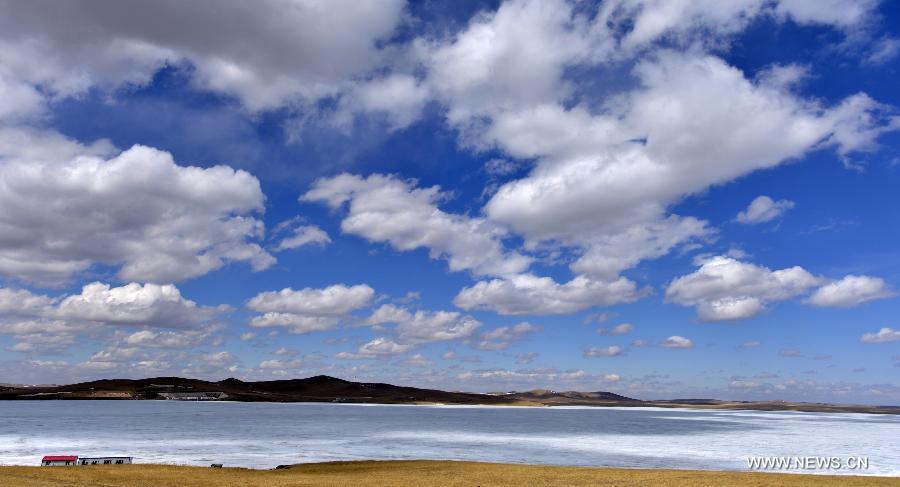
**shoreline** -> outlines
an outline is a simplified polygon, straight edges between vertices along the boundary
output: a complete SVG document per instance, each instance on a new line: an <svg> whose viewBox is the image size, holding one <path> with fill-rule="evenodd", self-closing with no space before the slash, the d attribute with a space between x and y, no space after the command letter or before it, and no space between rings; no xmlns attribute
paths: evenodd
<svg viewBox="0 0 900 487"><path fill-rule="evenodd" d="M544 403L532 401L520 401L505 403L450 403L423 401L403 402L327 401L312 400L282 401L248 401L224 399L199 401L155 399L142 399L119 397L58 397L0 398L0 402L35 401L103 401L182 402L256 404L325 404L355 406L416 406L474 408L507 408L612 409L714 411L752 411L777 413L782 412L805 413L900 415L900 406L833 405L829 404L782 402L740 402L724 401L714 404L700 404L663 401L607 402L561 403Z"/></svg>
<svg viewBox="0 0 900 487"><path fill-rule="evenodd" d="M786 486L877 486L900 485L900 478L869 475L836 475L832 472L801 472L689 470L634 468L584 467L496 463L444 460L410 460L374 461L368 460L298 464L266 470L230 467L218 468L152 464L140 464L113 466L40 467L36 466L0 466L0 484L29 486L56 485L84 486L91 485L141 486L148 485L170 486L245 485L285 486L290 485L432 485L436 486L483 485L507 486L529 484L599 485L661 484L676 486L701 485L768 485L774 481Z"/></svg>

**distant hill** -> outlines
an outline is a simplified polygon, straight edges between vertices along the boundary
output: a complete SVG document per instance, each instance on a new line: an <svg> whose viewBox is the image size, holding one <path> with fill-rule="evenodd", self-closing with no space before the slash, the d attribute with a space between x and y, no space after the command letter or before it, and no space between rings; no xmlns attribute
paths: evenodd
<svg viewBox="0 0 900 487"><path fill-rule="evenodd" d="M484 394L453 392L397 386L380 383L359 383L322 375L301 379L247 382L232 378L216 382L176 377L160 377L144 379L107 379L61 386L39 387L10 387L0 388L0 399L153 399L210 400L214 399L253 402L316 402L399 403L495 404L508 404L515 401L508 398Z"/></svg>
<svg viewBox="0 0 900 487"><path fill-rule="evenodd" d="M711 399L642 400L602 391L589 392L537 390L488 394L447 391L398 386L389 384L356 382L320 375L314 377L283 380L247 382L232 378L216 382L176 377L159 377L143 379L110 379L58 386L38 386L0 385L0 400L104 399L109 400L225 400L251 402L317 402L403 404L452 404L463 405L645 407L721 409L785 410L819 412L852 412L900 414L900 406L841 405L776 401L727 401Z"/></svg>
<svg viewBox="0 0 900 487"><path fill-rule="evenodd" d="M565 404L569 405L582 404L592 405L600 403L616 403L617 406L621 403L632 403L641 401L624 396L609 392L600 391L592 392L585 392L571 391L559 392L539 389L523 392L515 392L506 394L507 397L512 397L522 401L530 401L542 403L550 405L555 404Z"/></svg>

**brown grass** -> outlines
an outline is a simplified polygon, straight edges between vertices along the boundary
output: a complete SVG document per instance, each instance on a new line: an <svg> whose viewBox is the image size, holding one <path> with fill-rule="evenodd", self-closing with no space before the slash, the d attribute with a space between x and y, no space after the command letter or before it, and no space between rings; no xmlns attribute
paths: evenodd
<svg viewBox="0 0 900 487"><path fill-rule="evenodd" d="M160 465L89 466L67 467L0 467L0 485L28 487L41 486L153 487L164 486L261 486L272 487L295 486L532 486L620 486L643 485L688 486L825 486L870 487L900 485L900 479L892 478L702 471L656 470L541 466L442 461L361 461L305 464L282 470L255 470L235 468L214 469L209 468Z"/></svg>

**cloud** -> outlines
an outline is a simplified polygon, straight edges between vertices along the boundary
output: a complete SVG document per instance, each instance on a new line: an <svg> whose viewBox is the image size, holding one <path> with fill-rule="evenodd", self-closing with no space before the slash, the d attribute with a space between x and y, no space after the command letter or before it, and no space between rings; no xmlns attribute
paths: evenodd
<svg viewBox="0 0 900 487"><path fill-rule="evenodd" d="M756 18L765 16L782 21L789 19L800 24L822 24L844 29L860 24L874 9L877 2L868 0L861 2L850 0L832 0L827 4L795 0L768 1L764 0L752 0L737 2L719 2L712 0L685 2L661 2L650 0L615 0L603 3L595 23L609 25L611 29L625 29L617 36L616 51L628 54L645 49L662 39L685 45L700 43L716 45L744 28Z"/></svg>
<svg viewBox="0 0 900 487"><path fill-rule="evenodd" d="M290 356L292 357L297 355L299 353L295 350L289 349L285 347L281 347L274 352L275 355L284 356Z"/></svg>
<svg viewBox="0 0 900 487"><path fill-rule="evenodd" d="M278 251L297 248L307 245L324 245L330 243L331 239L326 232L317 226L313 225L304 225L293 229L291 235L281 240L276 249Z"/></svg>
<svg viewBox="0 0 900 487"><path fill-rule="evenodd" d="M84 146L51 133L0 129L0 208L0 274L41 284L58 284L98 263L118 267L118 278L128 281L172 282L199 276L233 262L249 262L255 270L266 269L275 259L252 241L263 236L263 223L253 215L263 211L264 197L257 179L248 173L221 166L206 168L178 166L168 152L138 145L121 152L104 145Z"/></svg>
<svg viewBox="0 0 900 487"><path fill-rule="evenodd" d="M754 340L752 341L746 341L742 343L740 347L743 348L748 349L753 348L757 348L761 346L761 342L759 341Z"/></svg>
<svg viewBox="0 0 900 487"><path fill-rule="evenodd" d="M361 323L379 331L392 334L392 337L381 336L359 346L355 352L339 352L336 357L342 359L369 359L406 353L428 343L467 339L475 336L482 323L471 316L449 311L428 311L422 310L410 311L408 308L391 304L384 304L372 312L370 316ZM487 338L479 338L488 346L504 345L503 339L511 340L516 339L532 330L533 325L525 324L525 326L508 328L498 332L489 332ZM455 358L455 353L449 352L443 356L448 359Z"/></svg>
<svg viewBox="0 0 900 487"><path fill-rule="evenodd" d="M734 380L729 383L729 389L748 390L752 390L760 388L763 385L758 382L747 380Z"/></svg>
<svg viewBox="0 0 900 487"><path fill-rule="evenodd" d="M481 350L503 350L509 347L513 343L523 339L526 335L538 331L542 328L527 322L523 322L512 326L502 326L488 332L483 332L478 336L474 347Z"/></svg>
<svg viewBox="0 0 900 487"><path fill-rule="evenodd" d="M325 3L312 1L286 2L277 0L223 5L213 1L201 0L188 4L166 0L149 4L137 1L123 1L107 6L84 0L53 7L42 3L3 2L3 10L10 13L0 21L0 62L29 83L39 85L56 97L78 95L95 86L112 89L125 84L144 84L160 68L189 64L191 80L196 87L235 97L249 110L272 109L289 103L310 102L339 93L357 77L364 77L383 64L385 51L378 42L387 39L402 22L404 2L400 0L378 2L330 1Z"/></svg>
<svg viewBox="0 0 900 487"><path fill-rule="evenodd" d="M519 170L520 166L517 162L506 159L494 158L486 162L484 166L485 171L492 177L500 177L507 176Z"/></svg>
<svg viewBox="0 0 900 487"><path fill-rule="evenodd" d="M620 346L610 346L603 348L590 348L585 351L584 354L585 357L612 357L621 355L623 352Z"/></svg>
<svg viewBox="0 0 900 487"><path fill-rule="evenodd" d="M762 311L767 303L791 298L804 293L818 284L822 281L799 266L773 271L765 267L739 261L730 257L718 256L701 261L698 271L675 279L666 288L666 301L688 306L695 306L700 319L706 321L738 320L753 317Z"/></svg>
<svg viewBox="0 0 900 487"><path fill-rule="evenodd" d="M758 16L847 28L863 21L876 3L833 0L822 9L796 0L773 2L759 0L723 5L718 2L665 3L629 0L605 2L595 11L562 1L506 1L495 11L476 16L463 31L451 34L445 42L416 39L402 46L390 38L408 21L403 0L359 3L347 0L286 2L277 0L222 5L208 0L195 1L188 5L170 0L155 2L124 1L102 6L87 0L81 0L51 7L44 3L3 1L3 10L10 13L0 20L0 62L31 85L42 87L55 97L80 95L95 86L107 89L149 82L154 72L167 66L186 67L194 86L233 97L249 110L264 110L292 104L307 105L326 97L347 96L364 109L387 112L401 126L418 115L417 109L432 92L451 107L449 117L453 122L512 105L559 101L571 91L563 80L565 68L577 64L593 64L618 54L633 55L664 36L686 43L732 34ZM419 83L401 69L410 62L424 65L428 83Z"/></svg>
<svg viewBox="0 0 900 487"><path fill-rule="evenodd" d="M464 315L458 312L442 311L430 311L418 310L412 313L406 308L387 304L380 307L366 320L366 324L371 325L396 324L392 331L396 333L401 343L412 345L460 339L470 337L482 326L481 322L470 316Z"/></svg>
<svg viewBox="0 0 900 487"><path fill-rule="evenodd" d="M668 348L693 348L694 344L692 340L686 338L681 336L670 336L661 343L661 346Z"/></svg>
<svg viewBox="0 0 900 487"><path fill-rule="evenodd" d="M483 218L476 218L447 213L437 208L437 203L446 197L437 186L416 189L414 182L401 180L391 176L375 174L365 178L348 174L317 180L310 190L300 198L305 201L323 202L333 209L348 204L349 210L341 224L342 232L363 237L370 241L387 243L397 250L409 251L424 247L428 249L430 258L446 258L451 271L470 270L477 274L503 275L521 272L527 268L532 259L518 253L505 251L502 242L507 232Z"/></svg>
<svg viewBox="0 0 900 487"><path fill-rule="evenodd" d="M579 105L569 109L556 105L544 105L498 114L491 129L484 133L503 149L520 157L540 157L530 176L503 185L484 208L489 217L532 239L582 239L591 236L610 236L638 225L656 224L664 218L665 208L682 197L759 169L771 167L825 145L837 146L841 154L864 148L893 123L865 115L881 107L863 94L854 96L833 107L825 109L779 88L746 79L742 72L713 57L662 51L638 63L634 70L642 85L627 94L606 113L592 114Z"/></svg>
<svg viewBox="0 0 900 487"><path fill-rule="evenodd" d="M569 92L559 83L566 65L585 57L592 47L585 35L582 24L572 22L572 5L563 1L510 1L501 3L496 12L485 13L474 17L466 28L445 42L430 45L422 54L429 69L428 79L437 97L450 107L447 116L449 123L471 130L467 125L481 117L492 114L507 107L545 103L561 100ZM581 27L573 30L572 25Z"/></svg>
<svg viewBox="0 0 900 487"><path fill-rule="evenodd" d="M41 368L62 369L69 367L69 363L65 361L58 361L36 360L31 360L27 363L32 366Z"/></svg>
<svg viewBox="0 0 900 487"><path fill-rule="evenodd" d="M77 364L77 367L83 369L99 371L104 371L114 369L120 367L120 363L111 361L102 360L107 357L94 355L88 360Z"/></svg>
<svg viewBox="0 0 900 487"><path fill-rule="evenodd" d="M52 307L56 300L49 296L35 294L28 290L5 287L0 287L0 314L16 316L44 316Z"/></svg>
<svg viewBox="0 0 900 487"><path fill-rule="evenodd" d="M617 274L645 259L663 256L676 246L710 234L704 221L665 213L668 206L680 198L761 168L770 167L824 145L836 146L841 154L871 147L875 138L892 124L878 113L882 107L864 95L856 95L833 107L824 107L789 92L790 85L767 77L754 81L716 57L662 50L635 65L636 86L628 87L617 102L589 109L587 103L570 103L572 88L563 75L569 66L601 63L618 51L634 53L669 34L687 43L711 32L718 36L734 33L756 16L769 14L803 23L824 23L843 28L864 18L870 7L847 6L851 16L839 19L821 15L793 2L757 2L714 8L678 4L665 7L647 2L606 2L592 21L588 13L563 2L506 2L496 11L475 16L463 30L447 38L414 43L412 48L426 69L424 80L396 72L352 86L346 99L368 111L385 112L400 127L413 120L431 95L448 107L447 119L467 144L498 148L515 158L537 158L537 165L528 177L503 185L484 208L488 219L449 214L438 209L439 188L414 189L410 183L379 175L365 179L347 175L321 181L304 197L337 207L349 202L349 213L342 223L342 230L405 251L425 246L434 258L447 258L451 270L471 270L477 274L511 276L526 271L531 258L504 250L505 226L525 236L530 243L553 240L585 249L571 269L578 274L570 283L542 285L535 312L568 312L594 305L635 300L634 293ZM617 286L617 297L594 296L585 302L556 304L558 296L583 281L586 275L593 288ZM752 300L732 303L718 314L746 315L758 312L762 304ZM495 309L497 296L474 296L471 288L463 290L457 298L473 297L468 306ZM513 287L535 276L476 283L477 291ZM503 311L512 314L528 313L527 307L515 306ZM698 138L683 137L684 133L703 134ZM659 116L659 106L667 107L664 118ZM589 207L589 214L572 210Z"/></svg>
<svg viewBox="0 0 900 487"><path fill-rule="evenodd" d="M92 331L90 325L81 323L68 323L62 320L42 319L9 319L5 317L0 325L0 333L10 335L19 342L11 347L11 351L22 352L50 351L59 352L66 350L75 343L78 335Z"/></svg>
<svg viewBox="0 0 900 487"><path fill-rule="evenodd" d="M285 289L260 293L248 302L247 307L262 314L251 319L251 327L266 327L285 326L293 333L306 333L334 328L345 317L354 311L369 306L374 296L374 291L370 286L363 284L351 286L338 284L323 288L305 288L301 290Z"/></svg>
<svg viewBox="0 0 900 487"><path fill-rule="evenodd" d="M0 70L0 92L5 95L0 100L0 121L9 121L20 122L38 118L46 113L46 101L43 95L34 87L27 83L8 77Z"/></svg>
<svg viewBox="0 0 900 487"><path fill-rule="evenodd" d="M211 319L219 313L221 309L199 306L194 302L183 298L178 288L173 285L144 284L132 283L118 287L112 287L108 284L96 282L84 285L81 293L57 298L33 294L27 290L0 288L0 313L4 316L57 319L72 322L87 322L113 326L147 326L161 328L188 328Z"/></svg>
<svg viewBox="0 0 900 487"><path fill-rule="evenodd" d="M423 108L430 99L429 87L411 75L395 73L358 84L341 99L341 104L332 121L340 126L349 126L353 120L354 115L361 112L368 115L381 115L386 119L390 128L397 129L404 128L419 119Z"/></svg>
<svg viewBox="0 0 900 487"><path fill-rule="evenodd" d="M173 285L142 284L132 283L114 288L107 284L96 282L83 286L81 294L68 296L61 301L50 316L71 321L86 321L110 325L145 326L164 328L190 328L215 316L216 309L198 306L192 301L183 298L178 288Z"/></svg>
<svg viewBox="0 0 900 487"><path fill-rule="evenodd" d="M599 387L607 388L616 384L621 378L618 374L612 373L593 374L581 369L571 369L561 370L554 368L507 369L503 368L486 369L469 371L458 374L453 378L457 382L462 381L469 387L475 386L483 390L530 390L538 388L556 390L595 390Z"/></svg>
<svg viewBox="0 0 900 487"><path fill-rule="evenodd" d="M765 267L739 261L731 257L717 256L700 261L700 268L693 273L673 280L666 289L666 301L688 306L695 306L700 319L706 321L738 320L753 317L762 311L768 303L788 299L804 294L810 289L821 284L823 279L812 275L799 266L773 271ZM826 284L816 290L806 302L817 306L838 307L851 307L868 301L890 297L895 295L881 278L849 275L840 280Z"/></svg>
<svg viewBox="0 0 900 487"><path fill-rule="evenodd" d="M108 377L112 370L121 377L171 376L176 375L192 377L215 377L222 378L233 375L238 369L239 359L229 352L224 350L213 352L192 353L185 351L174 352L162 350L145 349L134 347L125 347L120 344L114 344L109 347L94 354L86 361L79 363L76 367L79 372L94 377Z"/></svg>
<svg viewBox="0 0 900 487"><path fill-rule="evenodd" d="M411 344L402 344L386 337L378 337L362 345L358 348L356 353L346 352L340 352L336 354L336 358L343 359L367 359L402 354L412 350L414 346Z"/></svg>
<svg viewBox="0 0 900 487"><path fill-rule="evenodd" d="M865 59L865 62L872 65L882 65L894 59L900 52L900 39L893 37L885 36L876 41L873 46L872 50Z"/></svg>
<svg viewBox="0 0 900 487"><path fill-rule="evenodd" d="M886 343L900 341L900 330L895 330L889 327L885 327L874 333L866 333L861 338L861 343L868 343L872 344L877 343Z"/></svg>
<svg viewBox="0 0 900 487"><path fill-rule="evenodd" d="M261 363L257 366L261 369L269 369L280 370L292 368L296 368L302 365L302 361L292 360L286 360L270 359L259 362Z"/></svg>
<svg viewBox="0 0 900 487"><path fill-rule="evenodd" d="M275 312L301 314L316 316L342 316L354 310L368 305L374 295L374 290L369 286L364 284L351 286L337 284L322 289L308 288L297 290L286 288L279 291L264 292L257 295L249 301L248 307L253 310L263 312Z"/></svg>
<svg viewBox="0 0 900 487"><path fill-rule="evenodd" d="M693 240L711 238L715 232L708 228L706 222L691 217L685 218L672 215L658 222L633 226L615 234L598 236L585 243L586 252L570 265L571 270L598 279L615 279L620 272L633 267L643 260L657 258L667 254L675 248Z"/></svg>
<svg viewBox="0 0 900 487"><path fill-rule="evenodd" d="M747 208L746 210L739 212L736 218L737 222L745 224L755 224L767 222L779 217L786 211L794 207L793 201L783 199L776 202L767 196L763 195L754 199Z"/></svg>
<svg viewBox="0 0 900 487"><path fill-rule="evenodd" d="M321 365L321 361L324 357L323 355L316 353L307 354L297 357L298 353L294 351L290 351L290 353L277 353L286 349L281 349L274 354L284 357L290 357L290 359L272 359L261 361L258 368L269 370L278 375L288 370L292 370L299 372L301 368L306 368L317 365Z"/></svg>
<svg viewBox="0 0 900 487"><path fill-rule="evenodd" d="M12 335L18 340L15 351L60 350L71 346L81 334L107 336L113 328L145 328L126 334L116 331L110 339L129 347L142 346L160 348L178 348L184 345L199 344L209 340L218 327L211 324L226 308L201 306L183 297L175 285L142 284L132 283L118 287L96 282L83 286L81 293L55 298L20 289L0 288L0 333Z"/></svg>
<svg viewBox="0 0 900 487"><path fill-rule="evenodd" d="M840 27L849 27L862 21L872 13L878 4L878 0L827 0L819 2L811 2L804 0L779 0L775 11L799 23L804 23L834 25Z"/></svg>
<svg viewBox="0 0 900 487"><path fill-rule="evenodd" d="M600 312L588 314L582 321L582 325L587 325L593 323L602 323L607 321L615 315L608 311L603 311L605 312Z"/></svg>
<svg viewBox="0 0 900 487"><path fill-rule="evenodd" d="M616 102L589 109L577 103L569 107L553 101L513 103L495 109L475 132L482 146L497 148L514 157L537 160L528 176L502 184L483 208L487 218L523 236L528 248L583 248L582 256L569 266L576 274L609 281L643 260L657 258L693 240L709 239L713 233L702 220L667 213L668 208L685 197L760 169L773 167L823 147L833 147L841 155L871 149L878 135L896 128L900 121L886 113L887 109L864 95L854 95L829 108L799 97L771 77L753 81L717 57L661 50L637 62L633 72L639 83L616 98ZM745 302L738 314L752 313L755 303Z"/></svg>
<svg viewBox="0 0 900 487"><path fill-rule="evenodd" d="M20 342L10 347L5 348L7 351L24 353L28 353L34 351L37 347L32 343Z"/></svg>
<svg viewBox="0 0 900 487"><path fill-rule="evenodd" d="M627 334L634 330L634 325L629 323L622 323L610 329L606 328L600 328L596 331L602 335L619 336Z"/></svg>
<svg viewBox="0 0 900 487"><path fill-rule="evenodd" d="M197 357L201 360L211 365L220 365L233 363L236 359L232 354L227 351L220 351L218 352L201 354Z"/></svg>
<svg viewBox="0 0 900 487"><path fill-rule="evenodd" d="M591 66L635 56L663 37L687 45L719 38L735 33L757 16L768 15L775 20L789 19L801 23L831 24L842 28L860 22L873 7L872 3L861 5L843 0L840 5L849 16L824 15L796 2L771 2L760 0L724 4L715 1L693 2L655 2L639 0L621 0L604 2L595 8L576 8L568 1L505 1L494 11L476 15L463 30L436 42L428 43L419 50L419 56L428 68L428 79L437 98L449 106L447 121L468 131L478 127L478 120L510 109L563 102L575 90L565 77L565 69L574 66Z"/></svg>
<svg viewBox="0 0 900 487"><path fill-rule="evenodd" d="M404 365L408 365L418 367L426 367L430 366L434 364L434 362L421 354L417 353L408 359L403 362Z"/></svg>
<svg viewBox="0 0 900 487"><path fill-rule="evenodd" d="M505 162L485 166L492 188L485 208L451 212L448 193L394 176L342 176L320 180L305 197L346 212L341 231L402 251L423 249L454 271L471 271L480 280L459 292L454 302L466 310L491 310L506 314L562 314L633 301L644 295L636 282L640 263L711 240L716 233L703 219L672 213L683 199L759 170L778 166L820 149L831 149L843 158L875 147L878 136L899 125L889 108L860 93L832 102L796 92L802 66L773 66L745 73L710 52L723 53L734 35L758 20L834 26L848 36L863 29L878 2L771 0L674 2L611 0L589 5L564 1L507 1L443 32L410 39L404 24L415 24L403 2L257 2L251 6L198 0L187 6L167 0L149 5L129 0L111 6L76 0L57 7L41 3L3 2L10 15L0 18L0 82L2 123L38 123L59 100L99 92L101 97L148 83L159 69L178 70L198 89L226 96L226 105L319 120L319 111L329 111L334 129L351 129L361 111L396 130L414 123L433 102L463 146ZM253 175L229 169L178 166L167 153L137 146L122 152L103 141L87 146L48 132L3 128L0 145L0 276L50 286L112 268L124 282L168 283L196 277L239 261L261 270L275 263L259 240L282 250L331 240L314 224L265 240L261 216L265 200ZM32 339L13 346L26 353L39 342L64 348L79 333L118 320L114 326L138 326L121 335L120 355L131 341L153 347L198 339L219 309L191 321L184 305L142 285L140 292L116 291L124 295L160 295L147 311L136 298L103 306L83 296L66 310L101 321L87 321L59 315L64 299L18 293L10 297L23 303L7 329ZM840 289L845 279L830 285L799 267L772 271L734 257L719 275L706 265L668 285L667 300L696 308L702 319L738 319L755 315L774 302L799 296L822 284L809 303L848 306L880 297L879 291ZM432 340L466 340L496 348L510 342L515 326L481 333L481 322L460 312L387 309L377 329L394 334L362 345L356 353L369 356L408 352ZM254 326L282 326L298 332L332 328L374 299L347 310L273 302L260 304ZM484 371L485 376L531 381L594 380L581 371ZM529 269L536 256L547 255L547 264L568 263L573 276L540 277ZM886 41L864 51L867 56L889 58L896 48ZM147 356L140 359L146 368L178 363L178 357ZM754 212L750 206L747 219L768 218L771 209ZM190 358L200 368L214 357ZM100 355L91 367L106 368ZM114 296L109 285L97 295ZM150 323L173 322L171 330Z"/></svg>
<svg viewBox="0 0 900 487"><path fill-rule="evenodd" d="M168 349L191 348L202 345L209 341L213 332L218 331L219 327L209 327L204 329L196 330L172 331L143 330L117 337L123 346L128 346L146 348L161 348Z"/></svg>
<svg viewBox="0 0 900 487"><path fill-rule="evenodd" d="M291 333L302 334L318 331L323 331L333 329L340 321L335 317L311 316L307 316L289 313L268 312L260 316L254 317L251 321L251 326L258 327L287 327Z"/></svg>
<svg viewBox="0 0 900 487"><path fill-rule="evenodd" d="M548 277L540 277L530 274L520 274L509 278L478 282L473 286L462 289L453 300L455 305L466 310L487 309L504 315L551 314L566 314L597 306L633 302L641 295L634 282L622 277L610 282L596 280L580 275L565 284L560 284Z"/></svg>
<svg viewBox="0 0 900 487"><path fill-rule="evenodd" d="M837 281L824 285L814 292L807 302L816 306L827 307L839 307L844 308L856 306L870 301L892 297L896 295L888 286L884 280L879 278L861 275L849 275Z"/></svg>

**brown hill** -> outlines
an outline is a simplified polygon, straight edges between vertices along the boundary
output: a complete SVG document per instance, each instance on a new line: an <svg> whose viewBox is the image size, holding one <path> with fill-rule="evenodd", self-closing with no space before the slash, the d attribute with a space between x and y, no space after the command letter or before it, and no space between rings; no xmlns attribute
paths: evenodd
<svg viewBox="0 0 900 487"><path fill-rule="evenodd" d="M516 392L505 394L505 397L511 398L523 402L532 402L547 405L591 405L624 406L631 405L642 402L642 401L613 393L602 391L589 392L569 391L559 392L541 389L522 392Z"/></svg>
<svg viewBox="0 0 900 487"><path fill-rule="evenodd" d="M380 403L413 403L430 402L454 404L508 404L514 401L508 398L484 394L452 392L397 386L380 383L360 383L322 375L301 379L247 382L232 378L214 382L176 377L160 377L144 379L107 379L61 386L35 387L10 387L0 388L0 399L206 399L216 398L241 401L294 402L357 402Z"/></svg>
<svg viewBox="0 0 900 487"><path fill-rule="evenodd" d="M0 385L0 400L102 399L117 400L131 399L136 400L170 399L187 400L226 400L252 402L330 402L400 404L438 403L443 404L493 405L660 407L668 408L741 409L778 411L785 410L820 412L851 412L900 414L900 407L890 406L842 405L777 401L727 401L711 399L639 400L604 391L587 392L538 390L492 394L454 392L398 386L382 383L361 383L321 375L302 379L247 382L232 378L216 382L176 377L160 377L144 379L110 379L58 386L32 386Z"/></svg>

